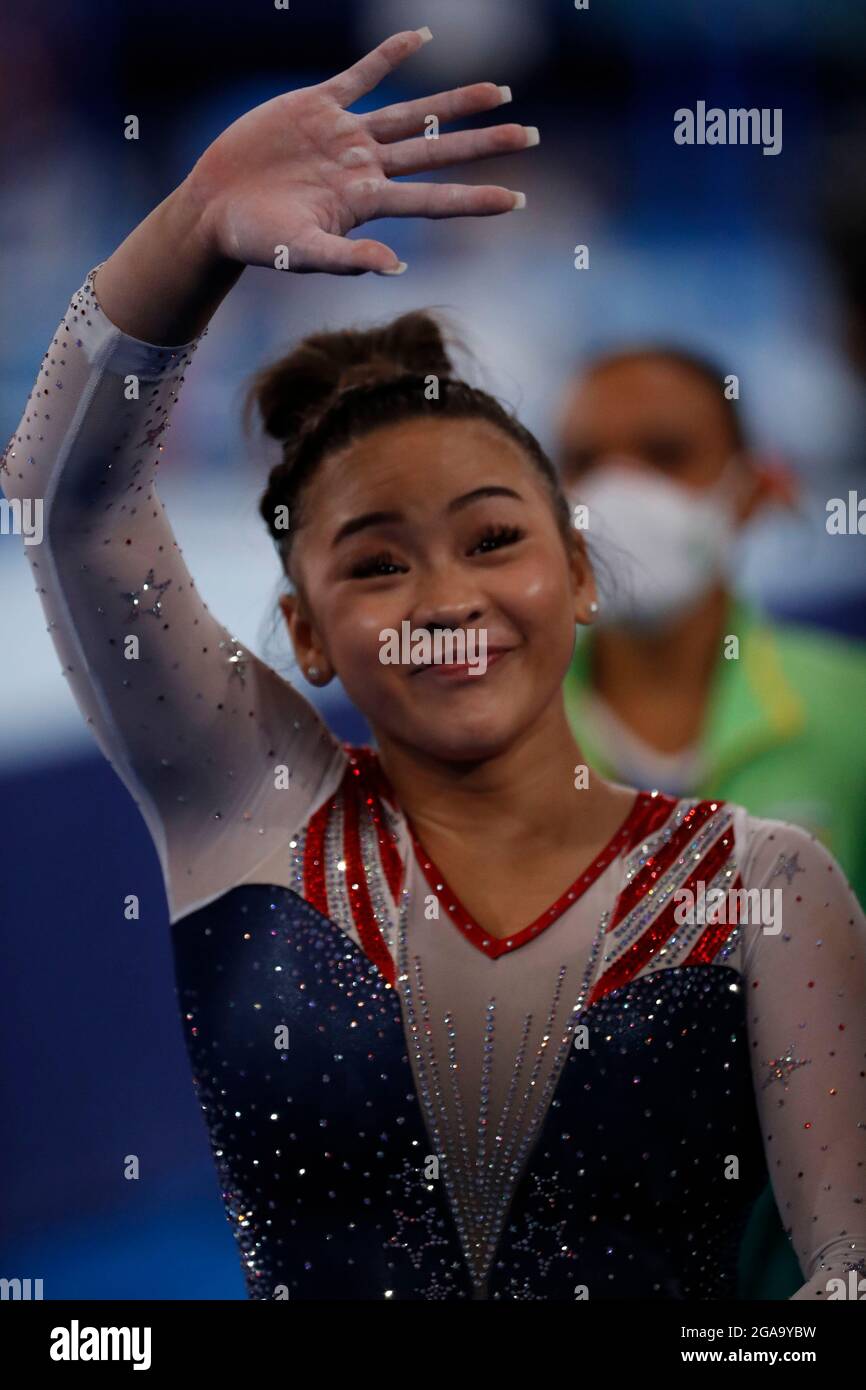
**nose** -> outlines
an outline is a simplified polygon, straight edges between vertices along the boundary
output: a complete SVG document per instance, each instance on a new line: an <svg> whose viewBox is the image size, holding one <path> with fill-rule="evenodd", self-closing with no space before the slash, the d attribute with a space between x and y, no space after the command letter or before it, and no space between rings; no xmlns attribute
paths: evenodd
<svg viewBox="0 0 866 1390"><path fill-rule="evenodd" d="M487 605L472 577L459 566L448 566L433 571L427 569L420 586L412 617L413 627L426 629L467 627L477 624L486 611Z"/></svg>
<svg viewBox="0 0 866 1390"><path fill-rule="evenodd" d="M433 631L438 628L458 629L471 627L478 624L484 612L483 606L473 600L454 600L448 601L444 599L440 602L434 603L426 602L415 610L412 627Z"/></svg>

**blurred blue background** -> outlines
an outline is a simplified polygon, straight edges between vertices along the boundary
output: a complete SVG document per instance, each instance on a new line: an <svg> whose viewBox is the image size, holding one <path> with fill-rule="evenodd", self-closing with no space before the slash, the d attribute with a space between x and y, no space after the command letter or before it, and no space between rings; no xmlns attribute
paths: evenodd
<svg viewBox="0 0 866 1390"><path fill-rule="evenodd" d="M311 329L375 320L424 304L449 309L477 354L485 383L510 401L548 446L562 385L590 351L639 338L660 338L707 353L740 379L742 412L757 445L795 468L803 486L798 514L771 515L753 529L742 553L740 587L775 612L862 637L866 634L866 538L826 535L826 499L866 490L862 274L866 16L847 0L593 1L581 12L568 0L292 0L288 11L240 0L149 0L145 7L77 0L58 8L17 2L0 21L0 167L3 184L0 433L12 435L53 330L81 281L180 180L219 130L255 103L337 72L394 30L429 24L436 39L366 102L373 106L482 79L512 85L514 104L482 121L517 120L541 128L539 150L442 175L526 190L526 213L482 221L373 224L411 268L400 280L285 277L249 270L217 315L185 385L159 480L185 556L209 605L239 638L284 670L289 660L273 619L279 572L255 508L270 456L241 436L238 407L244 380L259 364ZM4 1006L0 1014L0 1102L4 1119L0 1275L43 1278L46 1298L243 1298L242 1282L196 1103L174 998L165 900L156 856L133 803L97 751L65 687L17 536L0 536L0 792L4 832L0 879ZM775 158L748 147L684 148L673 143L673 111L703 99L709 105L783 108L783 151ZM333 693L325 711L344 737L363 738L361 723ZM141 921L126 923L117 907L133 883L143 905ZM141 1179L123 1180L124 1155L140 1155ZM574 271L574 245L590 246L590 270ZM139 116L140 140L124 140L124 118Z"/></svg>

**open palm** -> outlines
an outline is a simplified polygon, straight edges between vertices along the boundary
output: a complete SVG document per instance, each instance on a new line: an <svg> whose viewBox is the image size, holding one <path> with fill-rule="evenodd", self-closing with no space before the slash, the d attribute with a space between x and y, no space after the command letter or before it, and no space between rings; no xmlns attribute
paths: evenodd
<svg viewBox="0 0 866 1390"><path fill-rule="evenodd" d="M501 186L391 181L394 177L524 148L538 136L518 123L425 138L427 117L446 123L502 105L503 91L492 83L479 83L358 115L346 110L426 42L420 30L395 34L347 70L318 85L283 94L251 110L228 127L200 158L186 180L202 206L202 225L213 249L224 257L250 265L279 265L279 247L288 248L288 270L357 274L366 272L397 273L402 267L392 249L373 239L349 239L345 234L373 218L400 216L449 217L501 214L521 205L517 194Z"/></svg>

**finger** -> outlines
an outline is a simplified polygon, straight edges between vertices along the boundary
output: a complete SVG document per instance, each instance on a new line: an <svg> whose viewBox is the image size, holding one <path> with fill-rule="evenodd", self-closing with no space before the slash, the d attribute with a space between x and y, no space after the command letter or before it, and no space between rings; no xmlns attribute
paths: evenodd
<svg viewBox="0 0 866 1390"><path fill-rule="evenodd" d="M416 100L390 105L360 117L370 134L381 143L388 143L423 131L428 117L434 116L441 122L450 122L493 109L512 100L510 89L485 82L443 92Z"/></svg>
<svg viewBox="0 0 866 1390"><path fill-rule="evenodd" d="M393 35L349 68L320 85L342 106L347 107L372 90L391 72L432 37L428 30L409 30Z"/></svg>
<svg viewBox="0 0 866 1390"><path fill-rule="evenodd" d="M388 183L383 189L377 201L377 210L372 216L423 216L434 218L498 215L526 205L524 195L500 186L477 186L458 184L420 183Z"/></svg>
<svg viewBox="0 0 866 1390"><path fill-rule="evenodd" d="M398 176L524 149L539 142L538 129L515 124L505 124L488 128L448 134L436 139L423 137L399 142L382 147L380 155L384 172L389 176Z"/></svg>
<svg viewBox="0 0 866 1390"><path fill-rule="evenodd" d="M300 270L355 275L371 272L382 274L398 274L407 267L389 247L382 243L371 239L352 240L316 229L307 239L296 257L296 268Z"/></svg>

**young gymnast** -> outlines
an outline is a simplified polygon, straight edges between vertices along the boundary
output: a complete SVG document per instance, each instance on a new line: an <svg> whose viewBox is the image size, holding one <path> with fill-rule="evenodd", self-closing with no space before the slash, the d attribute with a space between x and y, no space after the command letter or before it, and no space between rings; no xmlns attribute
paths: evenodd
<svg viewBox="0 0 866 1390"><path fill-rule="evenodd" d="M804 1274L797 1298L828 1298L864 1261L864 919L835 860L805 832L716 800L675 799L587 774L564 712L562 689L578 624L591 623L597 602L592 571L550 462L532 435L492 397L457 377L435 317L421 310L369 331L315 334L255 378L251 399L283 450L261 504L291 587L282 606L301 671L316 686L338 676L374 731L375 749L341 746L302 694L234 639L199 598L154 485L168 425L198 340L245 265L271 265L286 247L290 272L393 273L403 268L387 245L346 234L374 217L505 214L523 200L502 187L392 182L393 177L535 144L535 133L513 123L424 139L425 116L450 121L500 106L509 93L487 82L355 116L346 109L427 39L424 31L397 34L344 73L251 110L213 142L185 179L76 292L51 344L0 476L8 499L45 501L45 540L26 548L65 674L100 745L140 807L163 864L186 1041L251 1299L713 1299L735 1294L738 1240L768 1173ZM487 666L381 661L382 632L484 633Z"/></svg>

